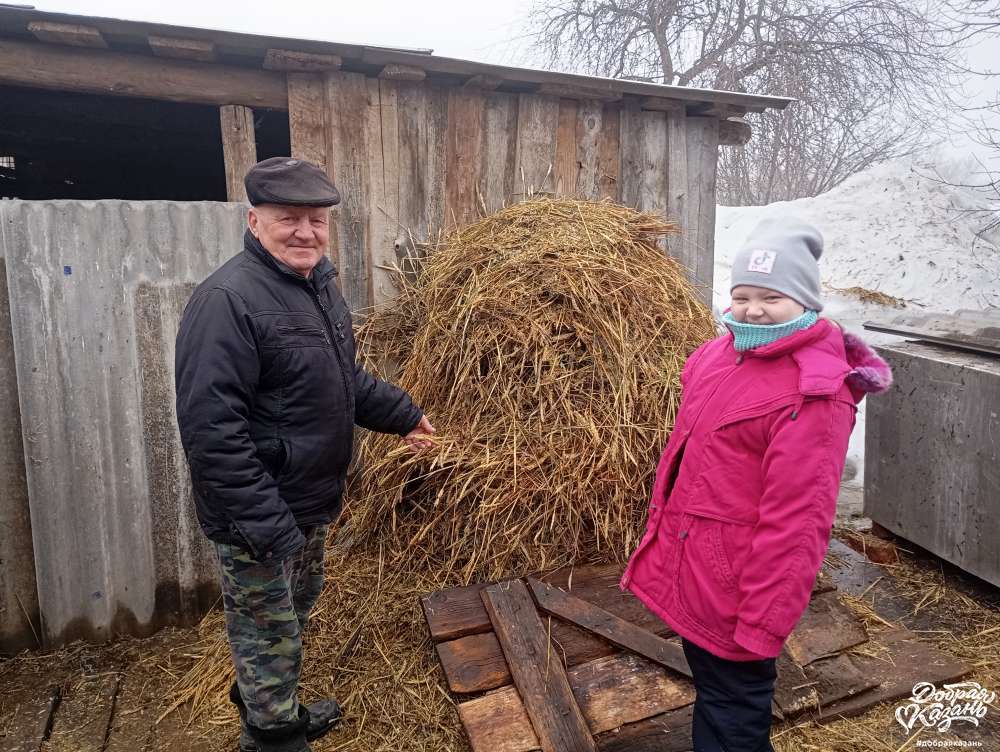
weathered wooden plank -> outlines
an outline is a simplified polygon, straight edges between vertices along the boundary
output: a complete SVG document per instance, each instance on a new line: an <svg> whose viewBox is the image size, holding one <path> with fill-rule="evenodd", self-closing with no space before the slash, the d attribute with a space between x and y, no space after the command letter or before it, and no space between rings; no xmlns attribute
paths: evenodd
<svg viewBox="0 0 1000 752"><path fill-rule="evenodd" d="M215 62L215 48L213 42L189 39L151 35L146 39L154 56L175 59L193 60L203 62Z"/></svg>
<svg viewBox="0 0 1000 752"><path fill-rule="evenodd" d="M84 25L60 23L45 21L32 21L27 25L28 30L40 41L71 46L99 49L107 49L108 46L101 33L96 27Z"/></svg>
<svg viewBox="0 0 1000 752"><path fill-rule="evenodd" d="M493 631L479 593L488 583L477 583L467 586L450 588L428 594L420 598L431 639L436 642L451 640L468 635Z"/></svg>
<svg viewBox="0 0 1000 752"><path fill-rule="evenodd" d="M326 98L326 89L322 76L318 74L291 73L287 76L291 156L311 162L327 170L327 152L326 117L329 109Z"/></svg>
<svg viewBox="0 0 1000 752"><path fill-rule="evenodd" d="M519 94L517 134L515 192L525 195L541 192L554 192L554 169L556 157L556 141L559 119L559 99L531 94Z"/></svg>
<svg viewBox="0 0 1000 752"><path fill-rule="evenodd" d="M340 269L341 290L350 309L355 312L370 306L369 292L371 229L372 213L377 210L372 204L372 179L368 139L379 133L370 129L371 89L364 74L336 72L326 74L327 101L329 106L327 124L327 171L332 174L342 198L331 229L331 245Z"/></svg>
<svg viewBox="0 0 1000 752"><path fill-rule="evenodd" d="M46 748L47 752L103 752L114 707L114 703L119 684L119 674L113 673L82 680L73 685L60 702Z"/></svg>
<svg viewBox="0 0 1000 752"><path fill-rule="evenodd" d="M282 110L288 109L285 77L281 74L223 65L208 66L189 61L164 59L102 50L83 50L6 40L0 47L0 83L19 86L217 105L236 104Z"/></svg>
<svg viewBox="0 0 1000 752"><path fill-rule="evenodd" d="M497 89L503 82L502 78L482 74L478 74L470 77L463 83L463 87L474 88L481 89L485 91L492 91Z"/></svg>
<svg viewBox="0 0 1000 752"><path fill-rule="evenodd" d="M243 202L247 201L244 179L248 171L257 161L253 110L241 105L225 105L220 108L220 119L228 202Z"/></svg>
<svg viewBox="0 0 1000 752"><path fill-rule="evenodd" d="M482 175L482 144L485 103L483 94L475 89L451 89L448 96L448 124L445 220L447 224L463 226L476 219L479 213L479 188Z"/></svg>
<svg viewBox="0 0 1000 752"><path fill-rule="evenodd" d="M609 731L597 737L598 752L689 752L693 745L691 734L693 711L693 703L656 716Z"/></svg>
<svg viewBox="0 0 1000 752"><path fill-rule="evenodd" d="M342 63L341 57L336 55L277 49L267 49L263 63L263 68L267 70L305 73L331 71L340 70Z"/></svg>
<svg viewBox="0 0 1000 752"><path fill-rule="evenodd" d="M888 652L872 649L873 655L852 654L851 659L861 673L877 683L874 689L829 705L822 708L817 717L820 722L852 717L860 714L874 705L909 696L916 682L930 682L937 685L962 678L972 673L970 667L920 640L917 635L905 629L896 629L872 635L872 642L881 646Z"/></svg>
<svg viewBox="0 0 1000 752"><path fill-rule="evenodd" d="M577 177L575 192L578 197L597 201L600 195L600 149L603 120L603 109L601 101L589 100L581 100L577 107L576 138L576 149Z"/></svg>
<svg viewBox="0 0 1000 752"><path fill-rule="evenodd" d="M426 71L421 68L409 65L390 64L383 67L377 78L388 80L417 82L422 81L426 78Z"/></svg>
<svg viewBox="0 0 1000 752"><path fill-rule="evenodd" d="M287 78L291 156L314 163L325 170L334 178L327 155L328 144L327 127L328 108L327 89L322 75L317 73L288 73ZM336 219L339 215L339 207L333 207L330 216L330 236L328 254L336 264L339 258L339 242ZM339 276L336 284L341 285Z"/></svg>
<svg viewBox="0 0 1000 752"><path fill-rule="evenodd" d="M632 623L652 631L661 623L631 592L622 592L618 586L623 570L623 566L612 564L595 566L567 567L545 574L537 573L531 576L563 589ZM453 639L466 635L490 631L492 627L480 597L480 592L488 583L478 583L469 586L450 588L432 593L423 597L422 602L431 637L436 642Z"/></svg>
<svg viewBox="0 0 1000 752"><path fill-rule="evenodd" d="M695 689L690 682L658 668L642 657L633 654L623 653L582 664L573 669L571 683L576 698L592 733L596 734L630 723L642 720L691 703L695 700Z"/></svg>
<svg viewBox="0 0 1000 752"><path fill-rule="evenodd" d="M399 235L399 141L397 101L399 84L390 80L367 79L369 94L367 127L371 136L368 140L369 168L372 205L370 222L371 238L368 261L370 270L368 298L372 305L378 305L394 297L397 293L392 271L396 261L395 243Z"/></svg>
<svg viewBox="0 0 1000 752"><path fill-rule="evenodd" d="M778 675L775 688L775 701L787 719L808 710L815 710L847 697L857 695L877 685L878 681L861 673L854 664L848 655L844 654L816 660L804 668L795 663L785 651L779 657L777 663Z"/></svg>
<svg viewBox="0 0 1000 752"><path fill-rule="evenodd" d="M617 91L605 90L597 88L559 83L543 83L533 92L536 94L578 100L617 101L622 100L622 93Z"/></svg>
<svg viewBox="0 0 1000 752"><path fill-rule="evenodd" d="M436 644L436 650L451 691L466 694L481 692L497 688L511 683L512 678L501 648L493 632L478 633ZM618 648L594 634L555 618L546 621L546 628L551 630L551 639L556 653L565 666L571 667L619 652ZM660 637L669 637L674 634L672 630L653 616L657 623L645 626Z"/></svg>
<svg viewBox="0 0 1000 752"><path fill-rule="evenodd" d="M667 113L667 144L668 152L667 175L667 198L666 213L668 218L679 225L680 233L667 238L667 248L670 255L691 271L692 279L699 263L696 246L689 237L687 205L689 188L688 177L687 127L686 118L683 111Z"/></svg>
<svg viewBox="0 0 1000 752"><path fill-rule="evenodd" d="M656 97L644 97L639 100L639 107L644 110L659 111L670 113L677 113L684 115L685 111L685 107L683 103L673 100Z"/></svg>
<svg viewBox="0 0 1000 752"><path fill-rule="evenodd" d="M660 717L676 709L689 705L694 699L694 687L686 680L673 678L668 671L636 655L621 654L588 662L567 671L568 680L592 734L601 734L627 724ZM474 750L492 751L488 743L503 741L503 749L515 752L540 748L539 738L523 725L524 706L515 687L509 686L458 705L459 711Z"/></svg>
<svg viewBox="0 0 1000 752"><path fill-rule="evenodd" d="M527 588L519 579L487 586L481 593L483 600L513 676L515 685L543 750L550 752L596 750L596 746L582 714L561 663L552 656L546 633Z"/></svg>
<svg viewBox="0 0 1000 752"><path fill-rule="evenodd" d="M688 188L686 206L687 243L691 249L688 259L694 264L690 266L700 297L708 306L711 302L711 289L713 278L715 220L716 208L716 178L718 143L718 119L711 117L686 117L686 124Z"/></svg>
<svg viewBox="0 0 1000 752"><path fill-rule="evenodd" d="M482 196L487 212L494 212L502 208L510 202L515 188L518 103L518 95L496 92L485 96L485 119L483 135L483 163Z"/></svg>
<svg viewBox="0 0 1000 752"><path fill-rule="evenodd" d="M600 136L599 155L598 198L618 201L620 197L621 148L620 135L622 115L620 104L611 104L604 107L603 112Z"/></svg>
<svg viewBox="0 0 1000 752"><path fill-rule="evenodd" d="M556 137L556 153L554 169L555 173L554 186L557 195L572 196L576 194L578 176L580 169L577 151L577 129L578 105L576 101L571 99L560 99L559 103L558 122Z"/></svg>
<svg viewBox="0 0 1000 752"><path fill-rule="evenodd" d="M23 702L16 707L13 716L5 726L1 738L6 752L40 752L43 741L48 737L60 699L60 691L57 686L39 690L37 696Z"/></svg>
<svg viewBox="0 0 1000 752"><path fill-rule="evenodd" d="M473 752L529 752L542 749L522 701L516 690L509 687L503 690L457 705L459 717L467 733Z"/></svg>
<svg viewBox="0 0 1000 752"><path fill-rule="evenodd" d="M805 666L820 658L836 654L868 640L868 635L863 624L840 600L835 590L812 597L806 610L786 642L785 648L792 659L801 666Z"/></svg>
<svg viewBox="0 0 1000 752"><path fill-rule="evenodd" d="M567 593L552 585L528 577L528 585L541 611L573 623L606 639L610 642L673 670L686 677L691 677L691 672L681 647L634 625L594 605Z"/></svg>
<svg viewBox="0 0 1000 752"><path fill-rule="evenodd" d="M667 212L667 118L664 112L640 110L633 105L623 108L621 142L622 163L621 168L621 203L641 210L665 216Z"/></svg>
<svg viewBox="0 0 1000 752"><path fill-rule="evenodd" d="M412 252L411 239L418 243L427 241L441 229L444 221L444 202L443 187L445 183L448 118L446 90L421 84L402 84L397 87L398 179L399 231L394 241L396 260L400 263ZM474 601L481 603L477 593Z"/></svg>

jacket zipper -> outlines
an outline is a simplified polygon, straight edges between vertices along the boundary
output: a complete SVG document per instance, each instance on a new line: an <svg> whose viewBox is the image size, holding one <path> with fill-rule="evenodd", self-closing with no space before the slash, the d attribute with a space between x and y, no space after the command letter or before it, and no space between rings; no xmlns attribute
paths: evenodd
<svg viewBox="0 0 1000 752"><path fill-rule="evenodd" d="M334 334L328 318L317 293L308 282L307 285L308 291L319 313L324 325L325 334L328 344L332 346L340 368L344 390L349 404L351 401L351 392L348 385L345 372L345 366L339 348L334 342Z"/></svg>
<svg viewBox="0 0 1000 752"><path fill-rule="evenodd" d="M738 370L738 366L742 364L744 360L742 353L736 360L736 365L732 367L729 373L722 377L713 389L710 395L705 400L696 417L688 423L689 427L685 433L687 434L684 439L686 445L687 437L694 430L700 418L707 406L724 383ZM637 557L644 549L650 545L654 536L650 536L648 540L641 542L639 546L630 558L628 565L620 583L620 589L627 588L632 578L632 566ZM682 534L686 537L686 531ZM677 471L679 474L679 466Z"/></svg>

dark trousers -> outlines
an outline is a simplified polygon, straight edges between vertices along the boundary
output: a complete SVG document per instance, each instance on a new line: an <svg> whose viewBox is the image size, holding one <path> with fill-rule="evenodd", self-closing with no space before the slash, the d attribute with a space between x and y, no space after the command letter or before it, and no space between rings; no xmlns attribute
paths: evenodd
<svg viewBox="0 0 1000 752"><path fill-rule="evenodd" d="M769 739L771 724L771 709L776 676L775 659L744 662L727 660L716 656L685 639L681 644L692 672L696 695L693 712L692 735L694 752L774 752Z"/></svg>

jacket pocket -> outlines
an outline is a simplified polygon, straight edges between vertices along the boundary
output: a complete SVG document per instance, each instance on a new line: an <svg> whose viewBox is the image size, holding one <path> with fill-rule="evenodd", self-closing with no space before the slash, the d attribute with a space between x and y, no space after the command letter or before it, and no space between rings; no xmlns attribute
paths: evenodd
<svg viewBox="0 0 1000 752"><path fill-rule="evenodd" d="M252 557L256 560L260 560L260 551L251 542L249 536L245 535L238 525L234 521L230 521L230 532L236 544L249 551Z"/></svg>
<svg viewBox="0 0 1000 752"><path fill-rule="evenodd" d="M717 637L730 640L735 630L740 597L739 588L739 573L748 550L753 527L695 513L685 512L678 537L680 546L676 574L678 599L687 616L705 631Z"/></svg>
<svg viewBox="0 0 1000 752"><path fill-rule="evenodd" d="M268 473L272 478L277 479L283 474L287 467L288 455L285 444L281 439L275 438L271 438L260 442L257 446L257 453L258 457Z"/></svg>
<svg viewBox="0 0 1000 752"><path fill-rule="evenodd" d="M280 324L276 326L277 333L282 339L284 344L288 346L320 346L332 344L326 331L322 326L307 324Z"/></svg>

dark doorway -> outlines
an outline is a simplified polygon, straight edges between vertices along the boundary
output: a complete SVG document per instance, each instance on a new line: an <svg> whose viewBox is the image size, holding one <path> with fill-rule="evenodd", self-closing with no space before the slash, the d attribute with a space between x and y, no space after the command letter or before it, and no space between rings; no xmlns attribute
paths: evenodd
<svg viewBox="0 0 1000 752"><path fill-rule="evenodd" d="M0 197L36 199L227 200L218 108L211 106L0 86ZM290 154L287 112L254 110L258 159Z"/></svg>

